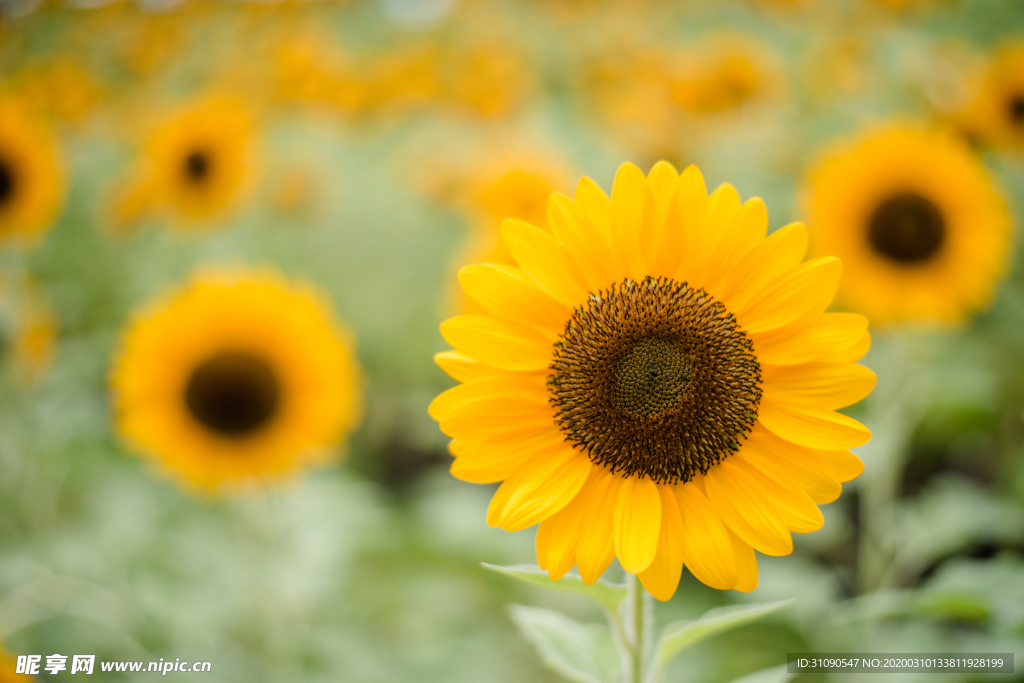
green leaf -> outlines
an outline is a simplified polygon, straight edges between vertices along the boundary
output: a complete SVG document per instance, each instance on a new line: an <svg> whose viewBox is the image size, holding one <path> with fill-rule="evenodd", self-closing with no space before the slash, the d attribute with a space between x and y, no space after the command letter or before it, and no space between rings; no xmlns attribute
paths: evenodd
<svg viewBox="0 0 1024 683"><path fill-rule="evenodd" d="M748 674L732 681L731 683L785 683L792 679L796 674L787 672L787 664L774 667L768 668Z"/></svg>
<svg viewBox="0 0 1024 683"><path fill-rule="evenodd" d="M602 624L584 624L551 610L510 604L509 609L511 617L523 637L533 644L542 661L552 670L574 683L619 683L621 675L619 658L610 629Z"/></svg>
<svg viewBox="0 0 1024 683"><path fill-rule="evenodd" d="M507 567L481 563L484 568L516 578L527 583L586 596L596 601L609 610L613 615L617 613L618 607L627 595L627 588L623 585L608 583L600 579L590 586L585 585L579 576L567 575L556 581L551 580L547 573L535 566L523 565L512 567Z"/></svg>
<svg viewBox="0 0 1024 683"><path fill-rule="evenodd" d="M669 659L682 650L704 639L732 629L752 623L781 610L793 603L793 599L772 603L749 605L741 605L718 608L708 611L700 619L676 622L666 627L663 631L656 646L654 668L660 670Z"/></svg>

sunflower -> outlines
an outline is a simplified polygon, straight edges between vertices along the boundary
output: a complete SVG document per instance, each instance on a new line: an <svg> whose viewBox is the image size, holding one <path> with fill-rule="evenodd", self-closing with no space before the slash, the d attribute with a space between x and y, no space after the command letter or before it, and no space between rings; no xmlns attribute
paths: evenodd
<svg viewBox="0 0 1024 683"><path fill-rule="evenodd" d="M1003 202L984 168L963 142L948 134L905 127L894 127L867 135L825 158L810 174L806 199L815 252L841 257L849 274L839 293L843 303L879 322L914 320L953 323L983 306L992 296L994 284L1003 271L1009 244L1010 223Z"/></svg>
<svg viewBox="0 0 1024 683"><path fill-rule="evenodd" d="M144 159L138 182L128 187L121 198L119 207L122 218L130 219L139 213L156 210L168 210L184 222L194 222L217 217L228 211L239 201L251 176L255 132L252 118L246 107L240 101L224 97L216 97L191 103L183 109L172 113L156 127L144 150Z"/></svg>
<svg viewBox="0 0 1024 683"><path fill-rule="evenodd" d="M963 124L970 134L994 146L1014 148L1024 147L1024 40L1005 45L998 51L981 78L975 99L963 114Z"/></svg>
<svg viewBox="0 0 1024 683"><path fill-rule="evenodd" d="M0 238L38 234L52 224L57 217L64 195L64 176L56 142L41 123L32 117L16 102L0 102Z"/></svg>
<svg viewBox="0 0 1024 683"><path fill-rule="evenodd" d="M189 285L155 302L135 318L124 333L111 378L119 430L129 443L169 474L196 489L213 489L223 484L254 478L268 479L327 457L328 449L353 429L359 417L359 375L351 336L333 321L328 304L315 291L291 285L271 273L235 273L210 271L196 275Z"/></svg>
<svg viewBox="0 0 1024 683"><path fill-rule="evenodd" d="M860 400L874 387L874 374L855 363L868 349L867 319L857 314L826 313L841 274L840 260L830 256L801 263L808 238L804 226L794 223L766 237L767 211L760 198L743 202L728 183L708 196L701 173L692 165L682 175L662 161L647 176L628 163L618 170L610 200L591 179L581 179L573 200L557 193L549 200L548 223L540 228L515 219L504 222L501 238L517 265L479 264L461 270L462 286L487 312L446 320L440 332L456 349L437 355L438 364L462 384L436 397L429 410L451 441L454 476L475 483L501 482L487 513L488 524L516 531L539 523L536 544L538 563L556 580L576 564L585 583L593 583L615 558L656 597L665 601L675 592L684 564L702 582L719 589L753 590L758 580L754 550L780 556L792 552L791 532L810 532L822 526L818 505L834 500L863 466L847 449L864 444L871 435L864 426L835 410Z"/></svg>
<svg viewBox="0 0 1024 683"><path fill-rule="evenodd" d="M779 88L779 78L771 60L763 49L746 36L720 36L704 40L699 46L675 54L670 60L667 77L670 92L677 105L687 112L700 115L711 115L736 110L767 98Z"/></svg>

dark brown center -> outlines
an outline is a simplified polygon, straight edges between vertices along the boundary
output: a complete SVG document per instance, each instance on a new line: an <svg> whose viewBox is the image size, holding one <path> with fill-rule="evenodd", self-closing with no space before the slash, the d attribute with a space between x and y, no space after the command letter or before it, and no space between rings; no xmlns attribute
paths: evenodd
<svg viewBox="0 0 1024 683"><path fill-rule="evenodd" d="M212 160L208 152L204 150L194 150L187 155L184 164L184 172L187 180L195 184L201 184L210 176L212 169Z"/></svg>
<svg viewBox="0 0 1024 683"><path fill-rule="evenodd" d="M890 197L878 205L869 220L867 237L870 245L876 252L889 259L905 265L919 264L932 258L939 252L945 239L946 227L945 217L933 201L917 193L905 192Z"/></svg>
<svg viewBox="0 0 1024 683"><path fill-rule="evenodd" d="M1016 126L1024 125L1024 94L1015 94L1008 99L1007 104L1007 113L1012 124Z"/></svg>
<svg viewBox="0 0 1024 683"><path fill-rule="evenodd" d="M260 357L246 352L226 351L213 356L197 366L189 378L185 392L185 402L192 415L207 428L224 437L245 437L268 425L276 413L280 402L280 385L277 377L270 365Z"/></svg>
<svg viewBox="0 0 1024 683"><path fill-rule="evenodd" d="M12 166L8 160L0 156L0 208L5 207L13 198L17 187L16 177Z"/></svg>
<svg viewBox="0 0 1024 683"><path fill-rule="evenodd" d="M760 396L760 369L751 343L727 309L704 291L666 278L647 278L642 282L627 281L592 295L589 302L575 311L555 345L549 380L550 401L556 410L556 421L568 440L581 447L592 461L624 476L637 475L661 483L687 482L737 450L756 420Z"/></svg>

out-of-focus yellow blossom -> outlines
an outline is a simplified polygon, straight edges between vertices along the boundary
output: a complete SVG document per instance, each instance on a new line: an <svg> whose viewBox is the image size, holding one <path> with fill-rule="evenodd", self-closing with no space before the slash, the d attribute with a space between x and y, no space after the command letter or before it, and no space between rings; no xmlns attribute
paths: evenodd
<svg viewBox="0 0 1024 683"><path fill-rule="evenodd" d="M117 200L118 219L131 220L143 213L168 211L185 227L223 215L237 205L254 176L256 132L253 118L247 106L239 100L222 96L212 96L196 100L168 114L154 129L145 144L139 169Z"/></svg>
<svg viewBox="0 0 1024 683"><path fill-rule="evenodd" d="M710 115L734 111L775 96L781 88L781 77L764 48L746 36L728 35L707 38L691 48L679 50L670 57L667 67L668 86L674 100L682 109L693 114Z"/></svg>
<svg viewBox="0 0 1024 683"><path fill-rule="evenodd" d="M63 168L56 141L44 123L20 100L0 99L0 239L18 236L34 236L49 227L56 219L64 198L65 184Z"/></svg>
<svg viewBox="0 0 1024 683"><path fill-rule="evenodd" d="M1024 39L1004 44L997 50L987 67L978 77L975 97L960 117L963 126L973 136L988 144L998 147L1015 148L1024 147Z"/></svg>
<svg viewBox="0 0 1024 683"><path fill-rule="evenodd" d="M289 283L273 273L212 271L198 273L189 284L156 301L135 317L126 330L111 378L119 431L129 444L170 476L192 489L210 491L252 480L270 481L329 459L333 449L357 424L361 415L360 376L352 335L335 321L329 303L314 289Z"/></svg>
<svg viewBox="0 0 1024 683"><path fill-rule="evenodd" d="M905 126L895 126L862 136L830 153L810 173L806 201L814 249L819 255L838 256L843 260L845 276L837 297L841 303L880 323L915 321L950 324L959 322L992 300L995 284L1005 269L1009 246L1010 223L1004 202L983 165L962 141L951 134Z"/></svg>

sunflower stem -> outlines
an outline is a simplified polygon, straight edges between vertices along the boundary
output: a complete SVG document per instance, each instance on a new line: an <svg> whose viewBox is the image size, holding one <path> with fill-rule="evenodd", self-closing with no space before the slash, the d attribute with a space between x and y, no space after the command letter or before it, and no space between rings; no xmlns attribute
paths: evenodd
<svg viewBox="0 0 1024 683"><path fill-rule="evenodd" d="M636 575L626 573L628 592L627 598L623 606L623 620L625 624L626 647L630 657L630 664L623 677L624 683L645 683L650 661L650 656L653 643L654 613L654 600L641 585Z"/></svg>

